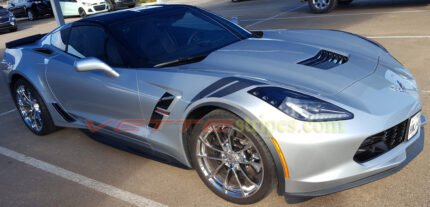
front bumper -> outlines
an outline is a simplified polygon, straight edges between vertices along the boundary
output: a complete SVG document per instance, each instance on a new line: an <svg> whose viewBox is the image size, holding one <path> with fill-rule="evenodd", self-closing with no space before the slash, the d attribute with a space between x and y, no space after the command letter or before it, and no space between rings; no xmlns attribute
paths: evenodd
<svg viewBox="0 0 430 207"><path fill-rule="evenodd" d="M399 171L415 158L423 149L424 145L424 138L425 134L424 130L424 126L427 122L425 117L421 115L421 127L419 131L414 137L382 155L381 156L367 162L359 164L352 161L346 164L341 164L337 167L333 168L328 172L322 172L316 175L302 179L287 179L285 186L285 194L287 197L312 197L325 195L341 191L369 183L393 174Z"/></svg>
<svg viewBox="0 0 430 207"><path fill-rule="evenodd" d="M287 198L292 197L313 197L326 195L356 187L378 180L391 175L401 170L415 158L418 154L422 152L424 145L424 129L422 126L420 133L418 134L404 146L398 146L402 148L397 150L402 152L397 155L399 156L394 156L392 160L388 161L384 166L380 166L374 169L363 169L363 173L346 178L343 179L327 181L324 185L329 186L329 187L315 191L303 192L286 192L285 195ZM321 185L321 183L312 183L296 182L294 185L299 188L306 189L311 189L314 187L318 188L317 185Z"/></svg>
<svg viewBox="0 0 430 207"><path fill-rule="evenodd" d="M7 21L9 22L0 23L0 29L13 29L17 27L17 25L15 21Z"/></svg>
<svg viewBox="0 0 430 207"><path fill-rule="evenodd" d="M84 8L87 14L90 15L91 15L103 12L107 12L108 10L107 4L101 4L97 5L87 6Z"/></svg>

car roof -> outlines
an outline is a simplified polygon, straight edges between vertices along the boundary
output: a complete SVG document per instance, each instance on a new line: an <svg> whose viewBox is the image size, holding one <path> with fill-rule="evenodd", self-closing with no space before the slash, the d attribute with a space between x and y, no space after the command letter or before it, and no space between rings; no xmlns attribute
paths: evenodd
<svg viewBox="0 0 430 207"><path fill-rule="evenodd" d="M153 5L148 5L131 9L117 11L115 12L100 14L85 18L75 22L72 24L93 23L99 24L107 26L108 25L136 17L139 17L145 15L151 14L169 9L176 8L180 8L187 7L191 8L193 6L178 4L168 4L170 5L162 4L155 4Z"/></svg>

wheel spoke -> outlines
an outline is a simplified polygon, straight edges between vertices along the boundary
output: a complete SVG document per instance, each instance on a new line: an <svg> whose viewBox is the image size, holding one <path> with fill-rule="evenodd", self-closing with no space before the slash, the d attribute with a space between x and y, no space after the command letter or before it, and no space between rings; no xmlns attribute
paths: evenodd
<svg viewBox="0 0 430 207"><path fill-rule="evenodd" d="M199 137L200 141L203 143L204 143L205 146L215 151L222 153L224 153L224 151L222 150L217 149L208 142L206 141L208 140L204 139L200 136Z"/></svg>
<svg viewBox="0 0 430 207"><path fill-rule="evenodd" d="M230 129L227 136L225 143L228 143L228 148L230 149L227 149L233 151L233 143L231 139L234 131L234 129L230 127Z"/></svg>
<svg viewBox="0 0 430 207"><path fill-rule="evenodd" d="M29 106L31 106L32 103L30 99L26 94L26 93L25 89L19 89L18 92L19 97L20 95L20 99L26 103L22 103L25 104Z"/></svg>
<svg viewBox="0 0 430 207"><path fill-rule="evenodd" d="M224 181L223 186L223 188L226 195L228 192L228 183L231 170L232 172L231 168L228 168Z"/></svg>
<svg viewBox="0 0 430 207"><path fill-rule="evenodd" d="M236 179L240 189L243 196L247 196L246 195L242 187L242 183L241 183L239 178L237 174L235 169L232 170L232 171Z"/></svg>
<svg viewBox="0 0 430 207"><path fill-rule="evenodd" d="M211 178L214 177L225 164L224 160L213 172L212 171L209 177Z"/></svg>
<svg viewBox="0 0 430 207"><path fill-rule="evenodd" d="M247 181L253 185L258 186L255 182L251 180L244 170L243 170L241 166L238 167L240 172L242 173L246 180L249 180Z"/></svg>
<svg viewBox="0 0 430 207"><path fill-rule="evenodd" d="M216 129L212 124L211 127L220 145L225 152L226 150L224 149L223 142L221 140L221 139Z"/></svg>
<svg viewBox="0 0 430 207"><path fill-rule="evenodd" d="M225 159L214 157L209 156L205 155L196 155L201 158L206 158L207 159L221 161L225 161Z"/></svg>
<svg viewBox="0 0 430 207"><path fill-rule="evenodd" d="M239 154L245 152L247 150L252 148L253 147L252 144L248 143L245 147L244 145L244 148L236 152L237 153Z"/></svg>

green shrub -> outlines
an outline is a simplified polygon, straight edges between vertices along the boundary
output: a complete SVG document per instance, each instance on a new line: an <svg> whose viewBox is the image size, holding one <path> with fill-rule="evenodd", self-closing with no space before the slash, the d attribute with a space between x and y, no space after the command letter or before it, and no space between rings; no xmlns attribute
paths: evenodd
<svg viewBox="0 0 430 207"><path fill-rule="evenodd" d="M145 3L156 2L156 0L137 0L141 3Z"/></svg>

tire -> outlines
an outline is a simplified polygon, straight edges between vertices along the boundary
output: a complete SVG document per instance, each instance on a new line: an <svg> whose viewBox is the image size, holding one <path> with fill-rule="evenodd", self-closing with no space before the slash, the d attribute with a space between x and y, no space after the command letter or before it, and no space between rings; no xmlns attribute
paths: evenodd
<svg viewBox="0 0 430 207"><path fill-rule="evenodd" d="M34 14L31 9L28 9L27 12L27 17L29 21L34 21L35 17Z"/></svg>
<svg viewBox="0 0 430 207"><path fill-rule="evenodd" d="M308 0L308 4L310 8L313 13L327 13L331 11L336 7L338 0Z"/></svg>
<svg viewBox="0 0 430 207"><path fill-rule="evenodd" d="M52 120L51 116L43 100L39 94L31 84L25 80L19 79L14 83L13 88L13 95L15 104L22 119L27 128L35 134L41 136L49 134L57 130L57 128ZM25 94L25 96L22 95Z"/></svg>
<svg viewBox="0 0 430 207"><path fill-rule="evenodd" d="M133 8L137 5L129 5L128 8Z"/></svg>
<svg viewBox="0 0 430 207"><path fill-rule="evenodd" d="M16 27L9 29L10 32L15 32L19 29Z"/></svg>
<svg viewBox="0 0 430 207"><path fill-rule="evenodd" d="M79 15L81 18L85 18L87 15L84 9L83 8L79 8Z"/></svg>
<svg viewBox="0 0 430 207"><path fill-rule="evenodd" d="M275 167L272 155L262 139L251 127L240 129L234 124L237 121L244 123L243 119L229 112L222 110L214 110L201 119L192 130L190 140L190 148L192 163L198 174L202 180L210 190L220 197L230 202L238 204L250 204L255 203L266 197L274 188L276 181L276 176ZM217 130L218 140L213 128ZM231 131L233 132L231 136L227 134ZM213 160L217 155L219 160ZM205 142L211 146L210 148ZM245 184L246 188L242 188Z"/></svg>
<svg viewBox="0 0 430 207"><path fill-rule="evenodd" d="M352 0L339 0L338 5L342 6L346 6L352 3L354 1Z"/></svg>

